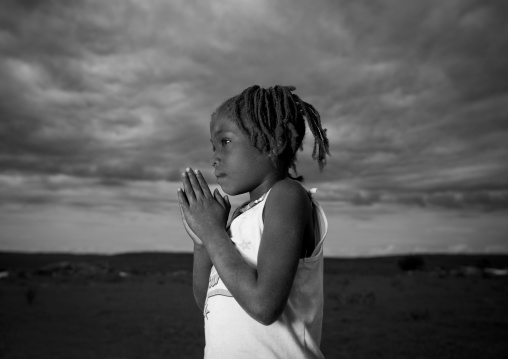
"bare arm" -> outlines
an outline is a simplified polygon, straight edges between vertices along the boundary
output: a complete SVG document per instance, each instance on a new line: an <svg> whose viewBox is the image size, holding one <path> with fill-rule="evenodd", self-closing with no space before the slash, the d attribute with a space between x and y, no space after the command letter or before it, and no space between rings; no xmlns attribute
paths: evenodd
<svg viewBox="0 0 508 359"><path fill-rule="evenodd" d="M246 312L257 321L266 325L273 323L280 315L284 309L289 295L297 268L303 240L303 234L311 212L311 205L303 188L298 184L291 181L280 181L273 187L265 205L264 230L258 256L257 270L246 263L234 246L224 228L213 225L212 212L205 209L206 203L201 207L203 201L197 200L194 204L190 203L195 200L189 200L189 207L184 207L184 213L190 217L199 217L204 220L193 220L188 223L196 232L203 241L210 258L227 288ZM197 179L190 174L188 186L196 187ZM206 228L197 223L203 222L209 224ZM196 190L196 198L200 197L200 193Z"/></svg>
<svg viewBox="0 0 508 359"><path fill-rule="evenodd" d="M273 188L265 206L264 230L258 256L257 269L252 268L244 260L231 242L225 241L223 237L215 239L206 239L205 244L212 260L222 280L238 302L249 315L262 324L269 325L276 321L283 311L291 289L297 268L301 250L304 230L311 210L307 195L298 183L288 186L288 182L279 182ZM301 188L294 188L295 184Z"/></svg>
<svg viewBox="0 0 508 359"><path fill-rule="evenodd" d="M193 266L193 292L196 303L200 310L203 311L205 301L208 287L210 272L212 267L212 263L206 250L204 246L194 245Z"/></svg>

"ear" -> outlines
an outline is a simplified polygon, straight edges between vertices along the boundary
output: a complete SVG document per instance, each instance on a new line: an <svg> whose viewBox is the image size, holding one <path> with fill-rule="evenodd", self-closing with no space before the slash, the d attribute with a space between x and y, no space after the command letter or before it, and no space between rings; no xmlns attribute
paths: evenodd
<svg viewBox="0 0 508 359"><path fill-rule="evenodd" d="M286 139L281 137L277 141L277 147L272 149L271 154L277 156L277 157L279 156L283 153L287 144L287 143Z"/></svg>

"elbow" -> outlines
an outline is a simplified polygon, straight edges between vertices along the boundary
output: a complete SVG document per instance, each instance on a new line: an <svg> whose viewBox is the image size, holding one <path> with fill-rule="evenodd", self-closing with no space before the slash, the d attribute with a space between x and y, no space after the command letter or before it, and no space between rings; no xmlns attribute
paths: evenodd
<svg viewBox="0 0 508 359"><path fill-rule="evenodd" d="M256 321L265 326L269 326L278 320L282 313L284 308L284 306L271 305L267 303L260 303L253 311L251 315Z"/></svg>
<svg viewBox="0 0 508 359"><path fill-rule="evenodd" d="M273 323L277 321L278 317L279 316L267 316L257 319L257 320L259 323L265 326L269 326L273 324Z"/></svg>
<svg viewBox="0 0 508 359"><path fill-rule="evenodd" d="M206 292L204 292L198 288L194 287L193 289L193 293L196 304L201 311L203 311L204 308L204 304L206 300Z"/></svg>
<svg viewBox="0 0 508 359"><path fill-rule="evenodd" d="M200 311L203 311L204 309L204 299L203 301L201 297L194 296L195 302Z"/></svg>

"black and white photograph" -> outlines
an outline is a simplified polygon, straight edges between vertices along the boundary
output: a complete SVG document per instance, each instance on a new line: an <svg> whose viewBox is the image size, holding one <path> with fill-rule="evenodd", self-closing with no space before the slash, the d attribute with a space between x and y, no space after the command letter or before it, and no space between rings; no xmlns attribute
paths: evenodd
<svg viewBox="0 0 508 359"><path fill-rule="evenodd" d="M269 358L501 359L508 356L508 93L508 2L497 0L356 0L279 1L251 0L73 0L1 0L0 5L0 359Z"/></svg>

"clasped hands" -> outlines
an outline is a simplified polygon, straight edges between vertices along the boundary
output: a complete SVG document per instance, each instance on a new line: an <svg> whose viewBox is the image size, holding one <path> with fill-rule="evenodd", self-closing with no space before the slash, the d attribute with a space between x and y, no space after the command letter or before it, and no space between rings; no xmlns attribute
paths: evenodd
<svg viewBox="0 0 508 359"><path fill-rule="evenodd" d="M182 175L183 190L179 187L178 196L182 217L184 227L191 238L196 245L204 245L203 240L206 241L209 235L217 231L225 230L231 206L227 195L223 197L217 189L212 193L207 183L202 174L198 170L194 171L189 167Z"/></svg>

